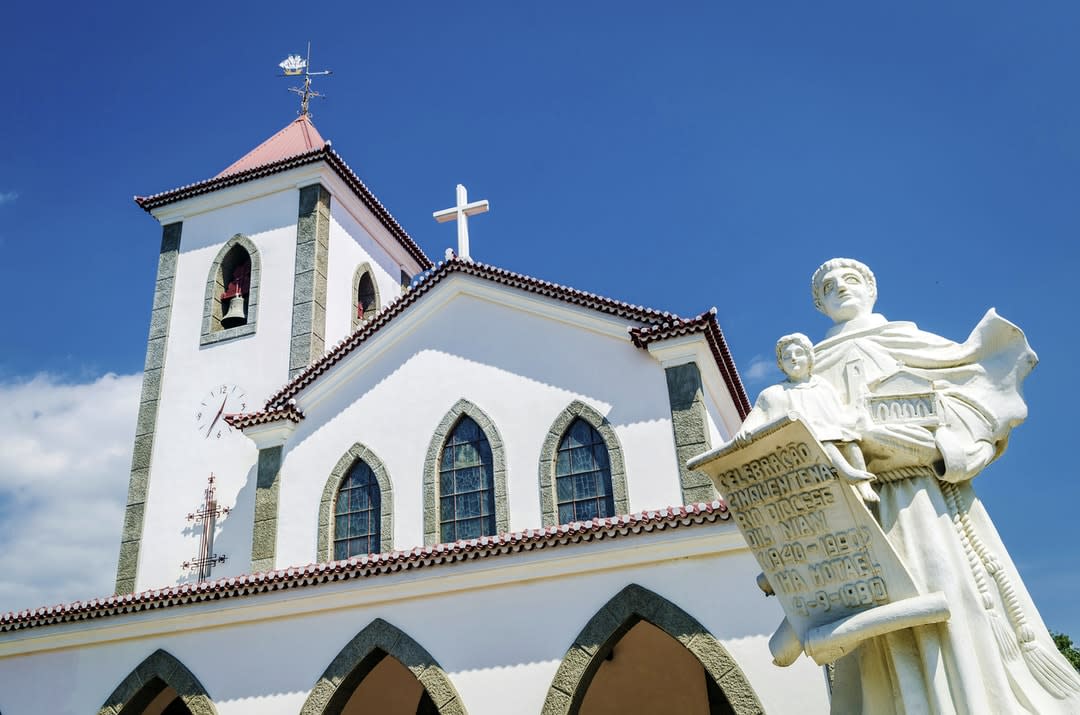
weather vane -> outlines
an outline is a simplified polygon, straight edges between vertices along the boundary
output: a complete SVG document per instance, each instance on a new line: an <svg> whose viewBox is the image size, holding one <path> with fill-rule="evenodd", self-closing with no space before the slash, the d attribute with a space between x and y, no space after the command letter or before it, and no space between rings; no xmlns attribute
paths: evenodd
<svg viewBox="0 0 1080 715"><path fill-rule="evenodd" d="M310 71L310 42L308 42L307 55L306 59L298 55L290 55L283 61L278 64L286 77L299 76L304 76L304 87L290 87L289 91L301 96L301 109L299 114L303 116L310 116L309 109L309 99L315 97L325 97L320 93L311 89L311 77L316 76L324 76L332 74L331 70L315 72Z"/></svg>

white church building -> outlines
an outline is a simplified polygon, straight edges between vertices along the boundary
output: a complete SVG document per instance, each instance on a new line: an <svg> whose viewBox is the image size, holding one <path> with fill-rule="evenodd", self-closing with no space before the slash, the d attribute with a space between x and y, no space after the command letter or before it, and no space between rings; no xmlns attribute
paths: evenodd
<svg viewBox="0 0 1080 715"><path fill-rule="evenodd" d="M0 714L103 715L398 713L495 715L523 713L827 713L827 678L808 658L784 670L773 665L767 641L784 614L754 585L758 566L706 476L686 469L686 460L730 438L750 406L713 310L687 319L472 261L466 245L436 265L303 115L213 178L136 200L163 228L114 597L0 615Z"/></svg>

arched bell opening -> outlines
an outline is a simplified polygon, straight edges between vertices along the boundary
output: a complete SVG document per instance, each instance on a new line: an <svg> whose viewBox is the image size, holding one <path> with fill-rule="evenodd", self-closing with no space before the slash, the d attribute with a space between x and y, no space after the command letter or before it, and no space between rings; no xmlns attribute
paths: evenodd
<svg viewBox="0 0 1080 715"><path fill-rule="evenodd" d="M221 261L221 282L225 288L220 295L221 307L221 328L237 327L247 323L250 291L251 267L251 257L242 245L236 244L230 249Z"/></svg>
<svg viewBox="0 0 1080 715"><path fill-rule="evenodd" d="M202 331L200 344L205 345L255 333L256 328L260 275L260 258L257 248L251 240L238 233L227 241L219 250L209 269L204 300Z"/></svg>
<svg viewBox="0 0 1080 715"><path fill-rule="evenodd" d="M372 319L380 308L380 301L378 287L374 279L374 272L369 263L364 263L357 268L354 274L352 294L353 304L352 329L356 330L361 324Z"/></svg>

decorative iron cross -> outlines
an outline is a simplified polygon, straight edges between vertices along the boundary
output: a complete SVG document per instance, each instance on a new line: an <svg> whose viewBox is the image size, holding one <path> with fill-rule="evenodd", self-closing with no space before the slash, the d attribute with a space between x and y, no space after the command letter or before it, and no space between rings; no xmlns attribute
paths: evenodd
<svg viewBox="0 0 1080 715"><path fill-rule="evenodd" d="M198 581L205 581L210 577L213 566L226 562L226 556L214 554L213 549L214 536L218 516L223 517L229 513L230 507L221 507L216 503L215 476L211 473L204 494L204 501L198 510L187 515L187 520L196 523L202 523L202 530L198 557L182 564L184 569L197 569Z"/></svg>
<svg viewBox="0 0 1080 715"><path fill-rule="evenodd" d="M482 200L469 203L466 188L459 183L456 188L457 206L434 212L433 217L440 223L456 220L458 233L458 256L465 260L470 260L467 217L490 210L488 200Z"/></svg>

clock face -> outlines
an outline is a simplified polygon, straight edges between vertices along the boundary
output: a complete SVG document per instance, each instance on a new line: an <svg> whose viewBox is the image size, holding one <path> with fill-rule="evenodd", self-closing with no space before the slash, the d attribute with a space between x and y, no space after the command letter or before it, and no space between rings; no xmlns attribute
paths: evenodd
<svg viewBox="0 0 1080 715"><path fill-rule="evenodd" d="M235 385L222 384L211 389L202 399L196 410L195 418L197 432L206 440L218 440L234 431L227 423L224 418L225 414L244 412L247 408L247 399L244 390Z"/></svg>

